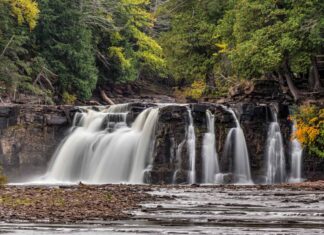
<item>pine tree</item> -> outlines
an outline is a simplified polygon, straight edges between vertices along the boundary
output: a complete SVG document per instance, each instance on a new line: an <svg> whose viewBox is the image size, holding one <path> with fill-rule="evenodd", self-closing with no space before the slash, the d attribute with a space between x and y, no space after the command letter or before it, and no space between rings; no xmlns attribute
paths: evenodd
<svg viewBox="0 0 324 235"><path fill-rule="evenodd" d="M37 36L42 56L44 57L49 65L51 70L58 75L59 81L59 89L61 94L66 92L82 100L89 99L96 85L98 75L98 71L96 67L95 60L92 33L88 27L82 23L82 1L72 0L74 1L46 0L41 0L40 4L42 11L40 18L39 26L37 29Z"/></svg>

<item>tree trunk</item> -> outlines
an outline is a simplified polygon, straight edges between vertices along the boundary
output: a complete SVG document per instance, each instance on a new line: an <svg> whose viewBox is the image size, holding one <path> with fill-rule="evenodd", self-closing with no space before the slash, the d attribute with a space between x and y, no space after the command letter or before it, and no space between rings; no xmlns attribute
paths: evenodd
<svg viewBox="0 0 324 235"><path fill-rule="evenodd" d="M312 61L313 67L313 71L314 83L314 87L313 91L320 91L322 88L321 81L320 83L320 78L317 65L315 57Z"/></svg>
<svg viewBox="0 0 324 235"><path fill-rule="evenodd" d="M282 74L278 72L277 73L273 75L273 80L278 80L279 84L280 87L283 92L286 93L287 91L287 87L285 85L285 78L283 78Z"/></svg>
<svg viewBox="0 0 324 235"><path fill-rule="evenodd" d="M100 88L99 87L101 97L107 104L114 105L115 103L108 97L104 91L105 90L103 90Z"/></svg>
<svg viewBox="0 0 324 235"><path fill-rule="evenodd" d="M291 75L292 77L292 75L289 68L289 61L287 56L283 64L283 70L284 78L286 79L288 86L289 90L293 97L295 102L297 102L299 100L300 96L300 92L293 82Z"/></svg>
<svg viewBox="0 0 324 235"><path fill-rule="evenodd" d="M289 89L296 103L298 101L300 97L300 93L298 89L294 84L292 80L291 75L287 73L285 73L284 76L287 82L288 86Z"/></svg>
<svg viewBox="0 0 324 235"><path fill-rule="evenodd" d="M315 84L314 72L314 68L312 65L309 71L308 80L308 85L310 89L310 90L314 90Z"/></svg>

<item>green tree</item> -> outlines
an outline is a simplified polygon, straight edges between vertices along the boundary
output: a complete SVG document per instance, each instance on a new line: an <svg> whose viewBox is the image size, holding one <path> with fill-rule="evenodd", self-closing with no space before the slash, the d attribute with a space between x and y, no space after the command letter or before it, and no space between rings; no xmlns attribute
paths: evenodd
<svg viewBox="0 0 324 235"><path fill-rule="evenodd" d="M30 0L26 1L0 0L0 73L1 93L5 93L11 97L14 97L17 90L19 91L29 89L27 90L34 92L36 91L41 92L31 85L32 78L38 69L36 56L31 52L30 39L31 34L30 30L34 29L37 21L39 12L37 3Z"/></svg>
<svg viewBox="0 0 324 235"><path fill-rule="evenodd" d="M231 62L232 68L234 72L238 76L249 79L266 75L286 80L291 92L297 101L300 95L298 89L294 86L293 79L302 74L314 75L315 81L314 90L320 89L318 71L313 70L309 73L315 55L320 52L323 41L323 15L324 5L323 1L317 0L296 1L290 0L286 1L258 0L238 0L233 6L233 8L227 11L218 28L219 35L228 45L228 49L226 53Z"/></svg>
<svg viewBox="0 0 324 235"><path fill-rule="evenodd" d="M155 41L151 35L154 19L153 15L148 11L149 1L145 0L129 1L131 0L119 0L114 2L114 6L113 10L107 9L103 11L103 17L111 19L112 28L102 28L94 29L94 33L97 40L97 59L99 64L101 83L116 81L132 81L145 74L151 74L157 76L163 76L165 71L165 63L163 57L162 49L159 44Z"/></svg>
<svg viewBox="0 0 324 235"><path fill-rule="evenodd" d="M39 25L37 28L37 38L41 53L48 63L51 70L58 75L59 83L59 90L61 94L67 92L72 94L83 100L89 99L96 84L98 76L98 71L96 67L91 30L82 22L82 1L78 1L74 0L70 1L52 0L39 0L42 11L40 16Z"/></svg>
<svg viewBox="0 0 324 235"><path fill-rule="evenodd" d="M191 0L187 1L176 0L172 0L165 3L160 10L160 14L168 15L170 20L170 29L166 32L161 33L160 40L162 46L164 50L168 68L171 75L182 84L189 84L198 81L203 82L207 85L199 87L215 87L215 78L219 71L218 63L223 59L220 53L225 47L217 36L216 31L217 22L221 19L228 4L226 1L213 1L209 0L195 1Z"/></svg>

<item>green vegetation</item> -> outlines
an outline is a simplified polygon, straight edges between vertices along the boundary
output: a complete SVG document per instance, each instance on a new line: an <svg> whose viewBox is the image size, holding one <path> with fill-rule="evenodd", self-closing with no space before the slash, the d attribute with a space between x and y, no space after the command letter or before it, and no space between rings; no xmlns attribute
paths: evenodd
<svg viewBox="0 0 324 235"><path fill-rule="evenodd" d="M47 102L71 103L89 100L96 88L108 86L114 83L126 83L139 79L152 79L163 82L166 77L173 80L183 94L197 99L207 95L214 97L226 95L230 87L245 80L264 78L278 80L282 86L287 86L296 101L304 94L295 85L297 80L306 78L309 82L306 92L317 92L322 90L318 69L315 62L315 55L323 54L324 4L322 0L306 0L302 1L288 0L233 0L229 1L217 0L109 0L86 0L76 1L54 0L0 0L0 88L1 96L6 96L13 100L17 93L35 94L44 97Z"/></svg>
<svg viewBox="0 0 324 235"><path fill-rule="evenodd" d="M13 197L13 196L6 195L4 196L0 196L0 205L2 204L8 206L14 207L25 206L29 206L33 204L32 200L31 199L26 197L22 198Z"/></svg>
<svg viewBox="0 0 324 235"><path fill-rule="evenodd" d="M50 101L57 96L62 102L72 103L77 99L83 101L89 99L96 86L103 85L107 83L131 81L136 79L143 74L150 74L161 77L165 75L165 63L162 56L162 47L149 35L154 21L153 15L148 11L149 1L143 0L132 1L128 0L97 1L87 0L78 1L46 0L0 0L0 83L2 95L6 95L13 99L18 92L45 96Z"/></svg>
<svg viewBox="0 0 324 235"><path fill-rule="evenodd" d="M260 0L245 0L223 1L208 0L194 1L170 0L162 10L170 15L171 21L171 30L161 34L160 39L164 49L167 63L170 72L176 79L193 80L205 79L208 87L213 86L220 88L229 84L231 80L249 79L264 77L279 80L283 83L287 83L296 101L300 98L300 93L292 81L308 75L311 79L309 90L316 91L321 89L317 71L314 65L314 55L322 53L324 22L323 14L324 8L324 1L316 0L296 1L290 0L286 1ZM224 78L228 83L219 84Z"/></svg>

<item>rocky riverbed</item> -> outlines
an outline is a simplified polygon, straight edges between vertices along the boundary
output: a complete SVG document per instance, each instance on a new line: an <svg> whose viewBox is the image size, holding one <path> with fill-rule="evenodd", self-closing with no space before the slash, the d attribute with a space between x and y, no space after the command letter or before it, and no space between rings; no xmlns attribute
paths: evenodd
<svg viewBox="0 0 324 235"><path fill-rule="evenodd" d="M116 185L94 186L78 185L80 186L10 186L0 187L0 220L10 222L15 221L42 222L65 223L74 223L81 222L85 220L91 221L92 220L111 220L124 219L130 216L127 211L137 208L140 202L152 200L155 198L146 192L152 190L147 186L138 186Z"/></svg>
<svg viewBox="0 0 324 235"><path fill-rule="evenodd" d="M144 234L148 233L159 234L232 234L242 233L247 234L324 234L324 181L316 181L297 184L273 185L253 185L249 186L235 185L219 186L205 185L194 185L190 186L180 185L141 185L69 186L7 186L0 189L0 233L13 234L65 234L69 232L76 234Z"/></svg>

